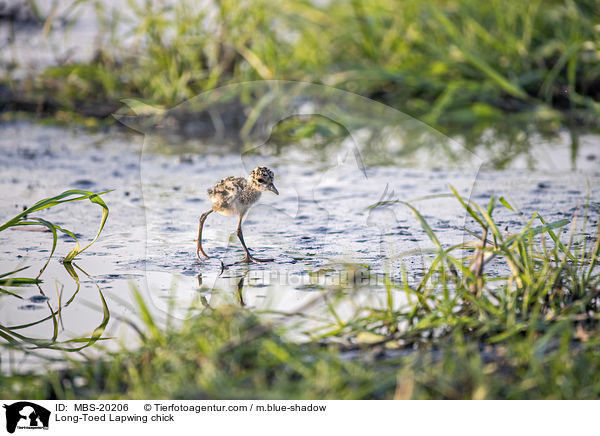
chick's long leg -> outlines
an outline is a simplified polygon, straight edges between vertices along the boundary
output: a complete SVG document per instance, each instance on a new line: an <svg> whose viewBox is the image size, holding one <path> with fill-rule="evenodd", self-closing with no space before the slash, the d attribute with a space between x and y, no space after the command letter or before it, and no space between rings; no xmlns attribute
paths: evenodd
<svg viewBox="0 0 600 436"><path fill-rule="evenodd" d="M245 258L240 262L247 262L245 263L253 262L257 263L264 262L269 262L274 260L272 258L266 259L259 259L252 256L249 251L246 245L243 236L242 225L243 213L239 218L237 229L237 235L245 251L246 255Z"/></svg>
<svg viewBox="0 0 600 436"><path fill-rule="evenodd" d="M202 247L202 236L203 226L205 221L209 214L213 212L212 208L206 212L202 214L199 220L199 227L197 245L197 256L201 261L200 254L201 252L207 259L210 258L205 252Z"/></svg>

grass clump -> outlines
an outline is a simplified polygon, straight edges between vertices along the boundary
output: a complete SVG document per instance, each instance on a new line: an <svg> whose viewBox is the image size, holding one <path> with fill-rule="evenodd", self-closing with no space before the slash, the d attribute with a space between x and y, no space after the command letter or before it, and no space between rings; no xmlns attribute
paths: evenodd
<svg viewBox="0 0 600 436"><path fill-rule="evenodd" d="M513 337L494 344L483 344L483 338L470 335L461 327L456 327L434 341L423 339L418 347L409 352L388 355L379 347L365 346L353 356L341 354L338 346L313 343L299 344L285 339L282 331L261 321L255 314L237 307L224 307L185 322L182 328L161 332L159 336L146 338L140 349L130 352L108 353L104 358L70 365L69 369L40 375L2 376L3 398L49 398L72 399L94 398L117 399L167 398L178 399L432 399L576 399L594 399L600 392L600 383L595 375L600 368L599 344L597 340L583 342L574 323L564 322L542 335L530 337Z"/></svg>
<svg viewBox="0 0 600 436"><path fill-rule="evenodd" d="M84 363L74 363L68 370L27 378L28 383L17 383L20 379L14 376L5 378L3 385L12 387L1 394L6 397L51 398L184 398L188 399L265 398L352 398L369 397L382 398L389 386L373 384L375 369L341 359L336 350L320 347L315 344L299 344L283 339L281 330L260 321L258 316L247 310L235 307L222 307L202 316L190 319L177 329L160 330L144 338L142 346L137 351L110 353L105 358Z"/></svg>

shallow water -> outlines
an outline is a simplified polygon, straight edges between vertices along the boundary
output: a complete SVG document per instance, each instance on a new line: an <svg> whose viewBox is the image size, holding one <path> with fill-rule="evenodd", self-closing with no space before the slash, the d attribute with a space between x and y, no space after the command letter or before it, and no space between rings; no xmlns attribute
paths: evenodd
<svg viewBox="0 0 600 436"><path fill-rule="evenodd" d="M101 348L136 343L136 334L130 323L139 324L130 286L138 287L159 322L196 315L205 305L242 304L257 310L295 311L317 296L322 284L339 286L355 293L354 303L378 306L386 300L382 276L387 272L398 281L404 266L410 283L417 281L426 266L432 244L408 208L400 203L371 210L367 207L382 200L413 201L446 247L470 238L463 228L476 229L456 200L437 196L449 192L449 183L464 195L483 205L493 195L503 195L522 215L499 206L494 216L506 231L518 232L536 210L549 222L572 217L589 198L591 203L589 228L598 221L600 167L599 136L582 136L577 171L573 171L567 137L557 139L555 143L542 143L531 155L537 155L537 171L522 170L532 163L518 161L504 171L486 170L486 156L458 170L439 161L435 169L409 167L397 161L392 165L361 168L352 153L334 153L326 159L312 162L295 155L293 147L279 156L244 155L223 146L210 153L179 153L176 148L167 153L154 153L150 138L114 130L99 133L22 123L0 125L0 214L3 222L38 200L74 187L104 193L111 214L100 239L74 262L76 277L58 261L73 247L69 239L61 237L56 257L49 264L40 286L6 287L13 295L0 293L0 324L7 328L34 323L17 331L26 337L52 339L53 319L49 315L61 305L56 342L89 335L103 320L102 296L111 314L103 337L108 338L85 350L89 353L100 352ZM198 215L210 208L205 189L227 175L246 175L258 162L274 168L279 197L266 192L244 221L245 240L257 257L275 257L275 262L256 265L232 265L244 256L235 234L236 218L210 215L205 226L204 247L215 258L200 263L194 254ZM19 276L35 276L45 261L51 239L49 232L8 230L0 233L0 273L30 264ZM79 201L36 214L75 232L84 242L94 236L102 213L98 206ZM2 353L2 370L34 368L42 364L41 356L62 362L65 352L45 349L30 355L17 351ZM362 283L346 271L365 271L368 266L370 279ZM502 274L502 266L492 266L490 274ZM221 261L230 266L221 272ZM397 304L401 304L403 295L397 294Z"/></svg>

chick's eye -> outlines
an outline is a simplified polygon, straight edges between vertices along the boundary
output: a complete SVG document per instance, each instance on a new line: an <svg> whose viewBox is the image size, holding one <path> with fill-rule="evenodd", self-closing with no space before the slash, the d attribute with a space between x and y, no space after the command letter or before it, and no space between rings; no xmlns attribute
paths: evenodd
<svg viewBox="0 0 600 436"><path fill-rule="evenodd" d="M265 183L265 180L263 178L259 178L258 181L260 183Z"/></svg>

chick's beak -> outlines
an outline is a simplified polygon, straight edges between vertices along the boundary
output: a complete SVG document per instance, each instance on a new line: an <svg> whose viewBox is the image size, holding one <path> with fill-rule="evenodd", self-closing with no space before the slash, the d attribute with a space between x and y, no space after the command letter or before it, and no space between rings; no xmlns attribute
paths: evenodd
<svg viewBox="0 0 600 436"><path fill-rule="evenodd" d="M277 195L279 195L279 193L275 186L271 183L268 188L271 191Z"/></svg>

